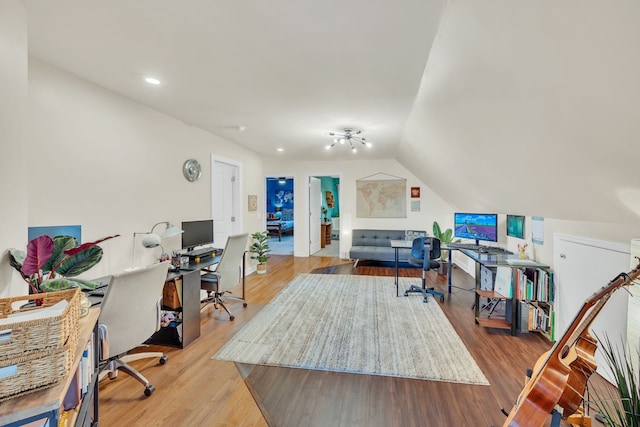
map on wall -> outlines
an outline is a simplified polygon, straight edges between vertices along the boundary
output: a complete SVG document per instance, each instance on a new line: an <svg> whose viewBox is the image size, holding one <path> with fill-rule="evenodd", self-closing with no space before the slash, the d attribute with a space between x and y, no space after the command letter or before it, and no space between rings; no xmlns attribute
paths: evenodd
<svg viewBox="0 0 640 427"><path fill-rule="evenodd" d="M391 180L360 180L356 181L356 217L361 218L406 218L406 179L393 179Z"/></svg>

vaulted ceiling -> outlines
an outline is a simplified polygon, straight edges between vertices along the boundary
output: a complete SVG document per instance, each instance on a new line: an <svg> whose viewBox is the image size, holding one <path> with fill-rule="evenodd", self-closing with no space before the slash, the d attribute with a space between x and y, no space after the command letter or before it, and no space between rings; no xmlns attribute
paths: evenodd
<svg viewBox="0 0 640 427"><path fill-rule="evenodd" d="M22 0L28 15L29 54L114 92L264 154L296 161L344 159L345 153L325 150L330 133L349 128L360 130L375 146L370 150L360 149L354 159L395 158L455 207L577 220L636 223L640 214L640 175L638 165L640 66L640 3L634 0L583 0L519 2L508 0L372 0L317 1L307 0L238 1L234 0L114 0L97 2L82 0ZM159 78L162 84L153 87L142 80L149 75Z"/></svg>

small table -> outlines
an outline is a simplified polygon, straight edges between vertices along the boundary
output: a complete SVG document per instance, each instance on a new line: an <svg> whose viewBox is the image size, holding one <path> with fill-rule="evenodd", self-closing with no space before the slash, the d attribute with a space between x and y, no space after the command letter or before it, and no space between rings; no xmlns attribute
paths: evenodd
<svg viewBox="0 0 640 427"><path fill-rule="evenodd" d="M399 264L399 249L404 248L412 249L413 240L390 240L391 247L394 248L394 283L396 287L396 295L398 298L399 294L398 266ZM428 253L430 250L430 244L425 242L425 251Z"/></svg>

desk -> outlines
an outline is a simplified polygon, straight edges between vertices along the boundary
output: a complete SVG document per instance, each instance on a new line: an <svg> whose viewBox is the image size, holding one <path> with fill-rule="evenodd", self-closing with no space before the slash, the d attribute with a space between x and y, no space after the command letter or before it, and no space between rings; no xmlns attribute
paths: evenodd
<svg viewBox="0 0 640 427"><path fill-rule="evenodd" d="M200 336L200 305L201 271L218 263L221 256L219 255L213 257L203 257L199 263L191 262L187 268L176 271L170 271L167 276L167 282L178 278L182 278L182 307L174 310L182 312L182 330L181 337L176 327L169 326L163 327L149 338L145 343L161 345L173 347L184 348Z"/></svg>

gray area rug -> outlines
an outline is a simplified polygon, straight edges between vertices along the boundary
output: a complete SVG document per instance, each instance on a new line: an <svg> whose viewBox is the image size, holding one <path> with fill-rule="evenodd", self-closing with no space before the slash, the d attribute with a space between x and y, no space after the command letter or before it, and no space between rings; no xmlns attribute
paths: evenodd
<svg viewBox="0 0 640 427"><path fill-rule="evenodd" d="M435 300L431 299L425 304L420 296L396 297L393 277L300 274L234 336L212 359L243 363L434 380L473 384L490 385ZM420 279L401 278L401 289L420 283Z"/></svg>

